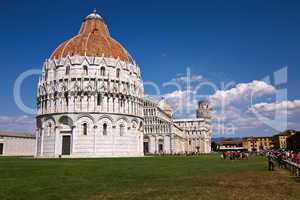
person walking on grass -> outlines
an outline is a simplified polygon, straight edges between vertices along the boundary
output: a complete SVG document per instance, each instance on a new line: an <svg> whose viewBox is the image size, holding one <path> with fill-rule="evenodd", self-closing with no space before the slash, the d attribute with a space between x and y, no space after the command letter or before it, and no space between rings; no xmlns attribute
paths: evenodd
<svg viewBox="0 0 300 200"><path fill-rule="evenodd" d="M271 155L266 156L268 157L268 170L270 171L274 171L274 163L272 159Z"/></svg>
<svg viewBox="0 0 300 200"><path fill-rule="evenodd" d="M224 151L223 154L223 159L226 160L227 156L227 152Z"/></svg>

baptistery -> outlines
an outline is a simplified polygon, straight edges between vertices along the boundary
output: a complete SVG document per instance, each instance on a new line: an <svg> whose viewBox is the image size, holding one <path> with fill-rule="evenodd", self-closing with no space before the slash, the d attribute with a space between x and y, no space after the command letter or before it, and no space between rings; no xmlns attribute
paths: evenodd
<svg viewBox="0 0 300 200"><path fill-rule="evenodd" d="M95 11L84 18L78 34L60 44L43 64L42 74L38 83L37 100L37 140L36 157L88 157L143 156L143 105L144 91L140 68L122 45L111 37L106 23L100 15Z"/></svg>

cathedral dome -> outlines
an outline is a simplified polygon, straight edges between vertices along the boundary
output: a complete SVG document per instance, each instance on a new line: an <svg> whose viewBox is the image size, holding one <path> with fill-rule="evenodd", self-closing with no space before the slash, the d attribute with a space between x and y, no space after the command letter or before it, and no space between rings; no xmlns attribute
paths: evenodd
<svg viewBox="0 0 300 200"><path fill-rule="evenodd" d="M59 45L51 55L50 59L60 59L69 56L79 55L80 56L100 57L102 56L107 57L118 58L123 61L133 63L133 60L129 54L121 44L115 40L110 36L109 31L106 24L101 16L94 11L91 14L84 18L80 29L79 34L67 40Z"/></svg>

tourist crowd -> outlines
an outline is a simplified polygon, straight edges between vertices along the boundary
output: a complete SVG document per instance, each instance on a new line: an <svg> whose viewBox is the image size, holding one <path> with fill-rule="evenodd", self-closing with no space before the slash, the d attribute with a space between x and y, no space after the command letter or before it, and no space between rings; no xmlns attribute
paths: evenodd
<svg viewBox="0 0 300 200"><path fill-rule="evenodd" d="M225 160L239 160L248 159L249 155L247 152L231 151L225 151L221 154L221 158Z"/></svg>
<svg viewBox="0 0 300 200"><path fill-rule="evenodd" d="M292 150L287 151L283 151L283 150L278 151L272 150L273 151L268 151L266 155L267 157L271 157L272 158L278 162L279 166L281 166L283 165L283 161L285 160L298 164L300 164L300 152L290 151Z"/></svg>

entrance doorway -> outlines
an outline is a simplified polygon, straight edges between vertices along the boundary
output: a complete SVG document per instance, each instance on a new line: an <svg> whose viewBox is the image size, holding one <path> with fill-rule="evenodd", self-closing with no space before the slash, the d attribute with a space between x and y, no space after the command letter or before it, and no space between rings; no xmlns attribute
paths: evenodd
<svg viewBox="0 0 300 200"><path fill-rule="evenodd" d="M144 136L143 146L144 154L148 154L150 149L149 150L150 146L149 148L150 144L150 140L148 136Z"/></svg>
<svg viewBox="0 0 300 200"><path fill-rule="evenodd" d="M163 143L164 145L164 140L163 139L159 139L158 142L158 151L159 153L163 153L164 151L164 147Z"/></svg>
<svg viewBox="0 0 300 200"><path fill-rule="evenodd" d="M162 153L163 151L163 144L159 144L159 153Z"/></svg>
<svg viewBox="0 0 300 200"><path fill-rule="evenodd" d="M149 142L144 142L144 152L145 154L149 153Z"/></svg>
<svg viewBox="0 0 300 200"><path fill-rule="evenodd" d="M0 143L0 155L3 155L3 145L4 147L3 143Z"/></svg>
<svg viewBox="0 0 300 200"><path fill-rule="evenodd" d="M62 137L62 155L70 155L71 149L70 151L71 147L71 136L67 135L63 136Z"/></svg>

